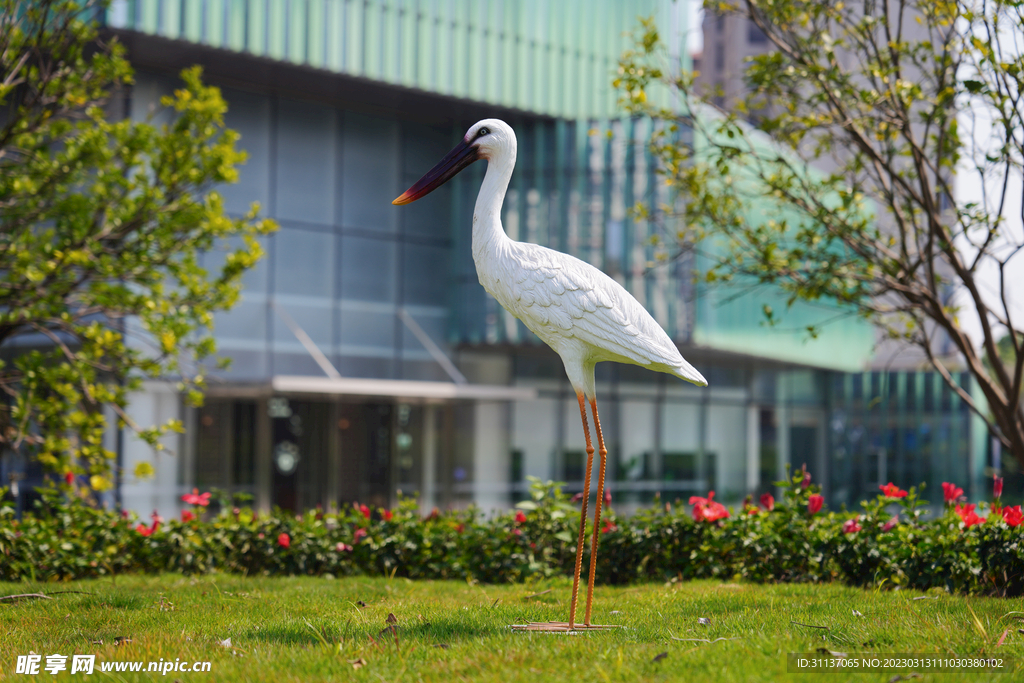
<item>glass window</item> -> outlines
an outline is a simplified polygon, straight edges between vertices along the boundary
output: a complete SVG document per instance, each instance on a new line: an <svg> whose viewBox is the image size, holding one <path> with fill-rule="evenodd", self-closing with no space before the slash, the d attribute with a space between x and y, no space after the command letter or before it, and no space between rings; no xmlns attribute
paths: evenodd
<svg viewBox="0 0 1024 683"><path fill-rule="evenodd" d="M746 493L747 447L748 426L747 421L749 412L745 406L723 405L711 403L708 407L707 442L705 446L706 452L715 454L713 473L709 472L707 478L715 482L717 495L721 498L737 499ZM816 460L813 450L806 455L809 468L813 467Z"/></svg>
<svg viewBox="0 0 1024 683"><path fill-rule="evenodd" d="M274 286L276 294L291 295L300 295L331 299L334 295L334 249L335 235L331 233L282 227L274 237Z"/></svg>
<svg viewBox="0 0 1024 683"><path fill-rule="evenodd" d="M335 112L331 108L316 104L281 100L278 104L276 190L276 215L281 218L321 224L332 224L334 215L335 167Z"/></svg>
<svg viewBox="0 0 1024 683"><path fill-rule="evenodd" d="M405 243L403 247L403 266L402 270L403 286L403 301L408 304L436 306L447 306L450 281L449 255L451 250L447 248Z"/></svg>
<svg viewBox="0 0 1024 683"><path fill-rule="evenodd" d="M551 468L551 458L557 438L557 400L548 398L540 398L530 401L515 401L512 413L512 448L522 453L522 463L524 476L533 476L543 479L550 479L555 474ZM578 426L576 430L582 443L582 435ZM575 481L573 485L579 485L580 481Z"/></svg>
<svg viewBox="0 0 1024 683"><path fill-rule="evenodd" d="M399 148L400 137L397 122L346 112L343 129L343 151L340 193L342 222L345 226L384 232L395 232L400 209L390 202L406 188L400 187Z"/></svg>
<svg viewBox="0 0 1024 683"><path fill-rule="evenodd" d="M239 180L236 184L226 185L220 188L228 212L239 214L247 212L254 201L261 202L263 212L268 211L267 200L269 193L270 161L270 99L264 96L225 88L224 95L228 103L228 111L225 116L225 125L241 134L236 147L245 151L248 157L246 162L239 167Z"/></svg>
<svg viewBox="0 0 1024 683"><path fill-rule="evenodd" d="M314 303L309 305L280 297L276 302L278 309L284 311L310 338L325 354L330 353L334 338L332 308L330 301L326 299L320 306ZM288 350L302 354L308 354L308 352L288 326L283 316L276 311L272 310L275 350L280 351Z"/></svg>
<svg viewBox="0 0 1024 683"><path fill-rule="evenodd" d="M450 130L433 128L420 124L405 123L402 132L402 173L400 192L408 188L429 170L454 146L453 137ZM415 209L403 209L400 213L404 233L409 234L445 238L450 237L451 221L451 189L441 189L416 202ZM470 230L470 223L464 229Z"/></svg>
<svg viewBox="0 0 1024 683"><path fill-rule="evenodd" d="M343 345L341 352L345 355L368 356L391 356L394 352L394 341L397 319L394 312L370 309L347 305L343 302L341 310L341 341Z"/></svg>
<svg viewBox="0 0 1024 683"><path fill-rule="evenodd" d="M396 297L396 258L397 246L394 241L350 236L343 236L342 241L341 268L341 295L344 299L368 301L394 302Z"/></svg>
<svg viewBox="0 0 1024 683"><path fill-rule="evenodd" d="M215 314L214 334L218 340L244 341L248 344L264 344L266 337L266 304L262 302L252 302L242 299L233 309Z"/></svg>

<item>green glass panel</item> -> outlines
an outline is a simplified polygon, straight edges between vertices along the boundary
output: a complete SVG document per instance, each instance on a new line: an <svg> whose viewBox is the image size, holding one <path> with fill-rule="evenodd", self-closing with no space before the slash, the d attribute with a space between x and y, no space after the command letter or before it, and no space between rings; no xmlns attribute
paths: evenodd
<svg viewBox="0 0 1024 683"><path fill-rule="evenodd" d="M184 0L184 8L183 25L181 29L182 37L186 40L198 43L202 41L202 16L201 12L202 6L201 0Z"/></svg>
<svg viewBox="0 0 1024 683"><path fill-rule="evenodd" d="M286 12L287 0L267 0L267 33L266 56L281 60L285 59L285 45L289 18Z"/></svg>

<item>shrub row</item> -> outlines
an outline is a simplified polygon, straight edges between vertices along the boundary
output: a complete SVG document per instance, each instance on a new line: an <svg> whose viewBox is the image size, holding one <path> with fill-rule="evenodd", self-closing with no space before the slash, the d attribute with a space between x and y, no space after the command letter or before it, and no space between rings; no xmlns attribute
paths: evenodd
<svg viewBox="0 0 1024 683"><path fill-rule="evenodd" d="M17 522L10 507L0 507L0 580L66 580L133 572L177 572L197 575L213 571L273 575L382 575L436 579L470 579L493 583L572 574L580 512L555 483L534 482L531 499L520 504L519 510L487 517L475 509L436 512L422 518L414 500L403 500L394 511L355 505L330 513L256 515L250 508L226 508L216 515L207 513L208 495L185 496L195 506L179 520L155 520L147 525L132 517L92 507L75 495L70 486L48 492L33 512ZM942 516L928 517L916 491L888 487L858 513L824 511L819 491L802 471L784 484L784 498L777 503L769 496L731 512L709 498L691 498L691 507L661 502L626 519L607 509L603 518L597 581L614 584L653 580L705 578L742 579L758 582L841 582L857 586L939 588L958 593L1020 595L1024 590L1024 527L1020 522L1020 509L991 507L986 520L953 498Z"/></svg>

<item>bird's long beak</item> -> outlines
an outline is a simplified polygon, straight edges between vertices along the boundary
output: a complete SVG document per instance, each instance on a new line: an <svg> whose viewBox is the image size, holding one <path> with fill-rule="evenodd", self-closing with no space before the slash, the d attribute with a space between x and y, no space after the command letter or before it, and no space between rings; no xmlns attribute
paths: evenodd
<svg viewBox="0 0 1024 683"><path fill-rule="evenodd" d="M393 201L393 205L404 205L422 198L448 181L466 167L480 158L478 148L463 140L445 156L445 157L404 193Z"/></svg>

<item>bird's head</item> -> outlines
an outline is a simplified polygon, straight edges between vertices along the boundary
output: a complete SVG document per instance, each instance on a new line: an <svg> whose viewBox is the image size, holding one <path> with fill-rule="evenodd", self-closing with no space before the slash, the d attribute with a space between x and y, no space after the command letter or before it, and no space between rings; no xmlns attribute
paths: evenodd
<svg viewBox="0 0 1024 683"><path fill-rule="evenodd" d="M404 205L420 199L445 183L471 164L480 159L492 160L515 152L516 144L515 133L509 125L498 119L484 119L471 126L461 142L457 145L438 163L404 193L393 201L393 205Z"/></svg>

